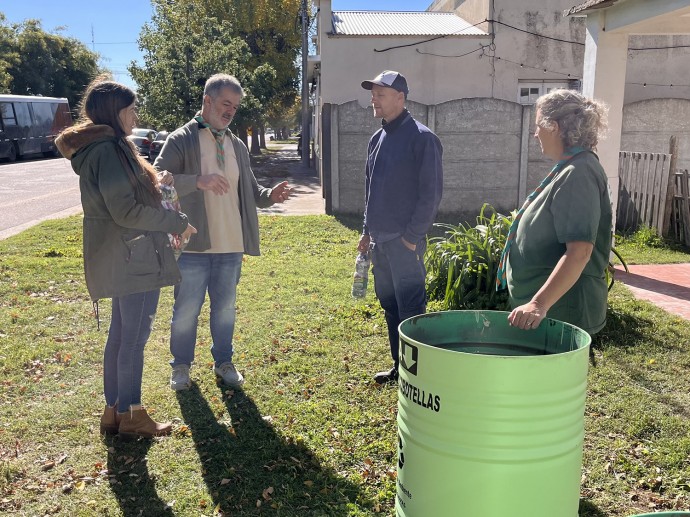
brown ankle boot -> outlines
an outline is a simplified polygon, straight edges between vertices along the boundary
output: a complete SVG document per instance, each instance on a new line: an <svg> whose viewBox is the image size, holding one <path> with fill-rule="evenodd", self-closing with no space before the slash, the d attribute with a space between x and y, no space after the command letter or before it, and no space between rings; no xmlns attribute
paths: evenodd
<svg viewBox="0 0 690 517"><path fill-rule="evenodd" d="M100 433L110 435L118 433L120 421L120 415L117 413L116 406L111 407L106 405L102 416L100 422Z"/></svg>
<svg viewBox="0 0 690 517"><path fill-rule="evenodd" d="M127 439L131 439L139 437L152 438L150 437L168 435L172 430L172 423L157 423L151 419L144 408L139 409L134 409L127 412L118 414L121 419L119 426L119 434L121 438Z"/></svg>

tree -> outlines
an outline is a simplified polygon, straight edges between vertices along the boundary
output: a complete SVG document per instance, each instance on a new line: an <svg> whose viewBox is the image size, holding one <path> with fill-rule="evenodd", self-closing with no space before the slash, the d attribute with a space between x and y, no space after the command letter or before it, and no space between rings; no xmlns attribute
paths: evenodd
<svg viewBox="0 0 690 517"><path fill-rule="evenodd" d="M301 112L301 97L294 92L290 95L286 95L282 98L277 100L266 110L266 117L267 123L276 131L276 138L283 140L288 139L288 128L299 125Z"/></svg>
<svg viewBox="0 0 690 517"><path fill-rule="evenodd" d="M79 103L87 84L101 72L97 63L98 55L90 50L82 43L74 38L67 38L60 35L47 33L41 27L40 20L25 20L24 22L13 26L14 44L18 57L7 68L7 73L11 76L10 89L12 93L24 95L41 95L67 98L71 106L75 107Z"/></svg>
<svg viewBox="0 0 690 517"><path fill-rule="evenodd" d="M220 21L197 11L193 3L153 0L154 15L151 23L144 26L139 39L140 47L144 53L144 65L140 66L133 62L128 68L138 86L138 93L141 103L141 114L160 128L173 129L187 122L200 108L206 79L214 73L227 73L236 77L244 86L252 76L247 67L249 52L247 45L232 34L232 27L228 21ZM248 94L235 118L234 126L248 126L246 119L258 103Z"/></svg>
<svg viewBox="0 0 690 517"><path fill-rule="evenodd" d="M263 63L270 63L276 73L269 88L262 88L261 97L263 108L253 120L257 135L252 140L252 154L260 154L259 141L265 149L264 131L269 114L289 108L298 89L298 71L296 60L301 48L301 36L299 20L301 0L230 0L231 13L234 18L237 32L248 43L252 56L251 66L258 67ZM210 0L209 5L218 9L227 4L227 0Z"/></svg>
<svg viewBox="0 0 690 517"><path fill-rule="evenodd" d="M245 43L249 52L246 66L250 73L244 85L258 104L250 116L248 112L242 114L250 118L249 123L256 132L262 135L266 124L266 112L285 105L285 99L293 97L297 90L298 70L296 64L296 58L301 47L301 37L298 19L301 0L172 0L179 10L185 5L192 5L195 13L219 20L228 22L233 35ZM252 143L252 153L259 153L258 138L253 138ZM246 121L242 119L240 134L247 126ZM266 75L266 65L273 69L273 73Z"/></svg>
<svg viewBox="0 0 690 517"><path fill-rule="evenodd" d="M6 23L6 19L4 14L0 13L0 93L10 93L11 89L12 77L9 70L19 62L19 55L17 51L16 40L14 31Z"/></svg>

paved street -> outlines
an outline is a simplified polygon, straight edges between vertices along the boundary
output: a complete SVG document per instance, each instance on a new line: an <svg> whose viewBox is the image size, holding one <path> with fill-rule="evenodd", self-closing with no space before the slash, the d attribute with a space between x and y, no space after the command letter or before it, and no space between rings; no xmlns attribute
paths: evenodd
<svg viewBox="0 0 690 517"><path fill-rule="evenodd" d="M14 235L39 222L47 219L63 217L81 212L78 177L72 170L68 161L62 158L30 158L13 163L1 162L0 169L0 239Z"/></svg>
<svg viewBox="0 0 690 517"><path fill-rule="evenodd" d="M64 217L81 212L78 177L72 170L68 161L62 158L45 159L35 158L12 163L0 162L0 240L14 235L44 220ZM278 152L268 160L253 167L259 181L266 186L272 186L283 180L288 180L293 187L292 196L286 203L259 210L260 213L278 215L324 214L324 205L319 181L313 170L303 168L296 153L296 144L273 144L269 146Z"/></svg>

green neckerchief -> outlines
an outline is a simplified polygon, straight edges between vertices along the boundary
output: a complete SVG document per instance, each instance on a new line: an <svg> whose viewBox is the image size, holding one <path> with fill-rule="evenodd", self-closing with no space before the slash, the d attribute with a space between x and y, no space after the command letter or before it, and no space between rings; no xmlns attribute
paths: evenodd
<svg viewBox="0 0 690 517"><path fill-rule="evenodd" d="M218 164L221 169L224 169L225 163L224 139L227 131L227 128L219 131L210 126L203 118L201 115L196 115L195 119L201 127L209 129L213 135L215 139L216 143L216 155Z"/></svg>

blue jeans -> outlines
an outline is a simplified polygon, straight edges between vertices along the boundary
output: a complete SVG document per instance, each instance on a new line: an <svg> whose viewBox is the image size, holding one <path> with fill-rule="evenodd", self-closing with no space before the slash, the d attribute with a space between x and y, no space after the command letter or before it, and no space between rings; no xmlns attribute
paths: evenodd
<svg viewBox="0 0 690 517"><path fill-rule="evenodd" d="M402 238L398 237L392 240L381 243L374 243L372 250L373 273L375 280L375 292L384 311L387 324L391 354L396 369L398 365L399 331L398 327L403 320L426 312L426 303L424 255L426 244L424 240L418 243L415 251L408 249L402 242Z"/></svg>
<svg viewBox="0 0 690 517"><path fill-rule="evenodd" d="M208 290L210 302L210 328L212 340L211 352L216 366L231 361L233 353L232 343L236 316L236 288L240 278L243 253L183 253L178 260L178 265L182 274L182 281L174 289L174 303L171 327L170 350L173 356L170 366L192 365L197 335L198 318Z"/></svg>
<svg viewBox="0 0 690 517"><path fill-rule="evenodd" d="M161 291L157 290L128 295L112 299L112 317L104 353L104 393L106 402L110 407L118 403L118 412L127 412L131 405L141 405L141 392L144 357L144 348L150 335Z"/></svg>

